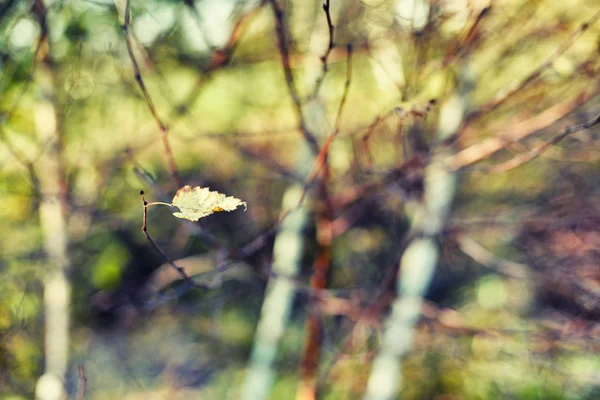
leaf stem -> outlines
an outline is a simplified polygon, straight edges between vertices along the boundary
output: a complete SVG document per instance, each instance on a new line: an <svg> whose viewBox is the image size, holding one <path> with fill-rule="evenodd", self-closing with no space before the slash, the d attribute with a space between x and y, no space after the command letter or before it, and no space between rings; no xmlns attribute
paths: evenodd
<svg viewBox="0 0 600 400"><path fill-rule="evenodd" d="M145 205L146 207L154 205L164 205L172 207L174 207L173 204L158 201L156 202L148 203Z"/></svg>

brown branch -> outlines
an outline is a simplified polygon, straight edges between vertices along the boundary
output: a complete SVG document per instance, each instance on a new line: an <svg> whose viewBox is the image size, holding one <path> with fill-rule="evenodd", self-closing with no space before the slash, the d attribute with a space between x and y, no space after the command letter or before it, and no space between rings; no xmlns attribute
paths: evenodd
<svg viewBox="0 0 600 400"><path fill-rule="evenodd" d="M537 158L550 147L556 144L568 136L574 133L591 127L600 123L600 114L599 114L591 120L584 123L567 127L547 141L542 143L542 144L526 153L518 155L490 169L490 172L496 173L500 173L508 171L531 161Z"/></svg>
<svg viewBox="0 0 600 400"><path fill-rule="evenodd" d="M130 30L131 19L130 10L130 0L127 0L125 10L124 21L121 27L125 37L128 52L134 71L135 79L142 92L143 96L150 111L160 131L160 136L170 175L178 187L182 187L182 182L179 175L172 150L168 138L169 131L167 126L160 117L152 100L143 78L141 72L138 62L135 58Z"/></svg>
<svg viewBox="0 0 600 400"><path fill-rule="evenodd" d="M484 115L494 110L535 80L546 70L551 67L554 62L586 31L596 22L600 19L600 11L598 11L586 22L584 23L569 36L566 41L556 48L554 52L549 55L544 62L543 62L524 79L518 84L504 92L500 93L488 102L470 113L466 119L467 123L481 115Z"/></svg>
<svg viewBox="0 0 600 400"><path fill-rule="evenodd" d="M313 400L317 398L317 369L321 351L321 338L323 326L322 313L319 306L321 299L313 297L309 309L306 330L306 339L301 362L301 379L296 396L296 400ZM327 274L330 268L331 261L332 229L332 210L328 204L328 198L326 182L321 182L321 209L318 216L317 225L317 255L313 265L313 272L310 281L310 288L314 291L324 290L327 286Z"/></svg>
<svg viewBox="0 0 600 400"><path fill-rule="evenodd" d="M298 120L299 128L304 137L314 154L319 154L319 146L316 137L309 131L304 118L302 108L302 102L295 86L294 79L291 69L289 51L287 43L283 18L283 12L276 0L269 0L272 8L275 20L275 25L279 51L281 55L283 69L288 89L293 101Z"/></svg>
<svg viewBox="0 0 600 400"><path fill-rule="evenodd" d="M84 400L85 388L87 381L87 377L85 373L84 367L81 363L77 366L78 370L78 387L77 391L76 400Z"/></svg>
<svg viewBox="0 0 600 400"><path fill-rule="evenodd" d="M319 189L319 204L317 212L316 231L317 250L310 282L310 288L312 292L318 292L326 289L328 282L327 275L330 268L332 257L333 223L334 211L330 198L328 188L330 173L329 165L326 161L323 166L323 178L320 182ZM301 362L301 381L298 386L296 400L315 400L317 396L317 372L321 349L321 339L323 326L322 313L323 298L312 296L310 309L307 321L306 334L306 340Z"/></svg>
<svg viewBox="0 0 600 400"><path fill-rule="evenodd" d="M334 211L330 200L327 186L330 174L327 158L330 146L340 129L341 117L348 95L352 74L352 46L348 43L347 50L347 64L346 79L344 89L337 112L333 131L326 141L318 156L303 192L300 202L301 204L313 180L317 177L323 168L323 179L320 183L319 189L321 201L317 216L317 255L313 265L313 271L310 282L311 289L316 290L326 289L327 283L327 274L330 268L331 260L331 248L333 236L333 223ZM316 307L318 299L312 297L313 306L307 320L306 339L301 364L301 380L296 395L296 400L313 400L317 398L317 371L321 350L321 339L323 322L320 307Z"/></svg>
<svg viewBox="0 0 600 400"><path fill-rule="evenodd" d="M451 157L446 161L446 165L452 170L458 170L485 159L508 146L509 144L523 139L549 126L591 99L600 93L600 80L597 80L592 87L585 91L546 110L540 114L526 121L519 123L494 137L486 139L463 150Z"/></svg>

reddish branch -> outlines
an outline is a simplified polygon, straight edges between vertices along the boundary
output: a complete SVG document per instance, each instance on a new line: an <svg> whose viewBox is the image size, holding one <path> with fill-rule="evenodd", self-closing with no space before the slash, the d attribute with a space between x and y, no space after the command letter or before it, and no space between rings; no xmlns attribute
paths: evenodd
<svg viewBox="0 0 600 400"><path fill-rule="evenodd" d="M331 258L331 248L333 236L333 225L334 211L329 197L328 188L330 173L327 157L330 145L339 131L342 112L346 101L351 80L352 62L351 63L352 47L348 44L347 72L344 90L337 113L333 132L326 141L315 163L315 173L310 176L304 194L310 185L310 181L316 178L320 170L323 169L323 178L320 182L319 189L320 206L317 215L317 255L313 267L313 272L310 282L312 290L321 290L327 287L327 274L330 268ZM307 335L301 365L301 381L296 396L297 400L311 400L317 398L317 369L320 355L322 327L323 323L321 314L318 307L311 306L307 322ZM317 301L313 297L312 302Z"/></svg>
<svg viewBox="0 0 600 400"><path fill-rule="evenodd" d="M486 139L463 150L448 159L446 164L450 169L455 170L463 168L485 159L505 148L512 143L522 140L541 130L546 128L556 122L600 93L600 80L597 80L594 85L576 96L560 103L548 109L534 117L526 121L519 123L508 128L494 137ZM465 129L461 132L464 133Z"/></svg>
<svg viewBox="0 0 600 400"><path fill-rule="evenodd" d="M317 372L321 349L321 338L323 327L322 313L319 307L314 307L320 300L314 297L310 300L313 305L309 307L309 313L307 321L305 344L301 364L301 381L298 388L296 400L312 400L317 398L316 384ZM313 273L310 280L310 286L313 291L324 290L327 286L327 274L330 268L331 260L331 249L333 234L332 230L333 210L330 204L327 186L329 178L329 168L325 167L324 179L320 183L320 206L317 217L317 255L313 265Z"/></svg>
<svg viewBox="0 0 600 400"><path fill-rule="evenodd" d="M142 92L147 105L160 131L160 137L162 144L170 175L178 187L182 186L172 150L168 138L169 131L167 126L161 119L151 98L141 73L141 70L134 54L131 34L130 29L131 18L130 11L130 1L127 0L123 24L121 27L124 33L128 52L134 71L136 81Z"/></svg>
<svg viewBox="0 0 600 400"><path fill-rule="evenodd" d="M492 168L490 172L501 173L513 169L537 158L544 152L552 146L556 144L568 136L574 133L591 127L600 123L600 114L599 114L591 120L584 123L579 124L567 127L547 141L535 148L523 154L520 154L503 163Z"/></svg>

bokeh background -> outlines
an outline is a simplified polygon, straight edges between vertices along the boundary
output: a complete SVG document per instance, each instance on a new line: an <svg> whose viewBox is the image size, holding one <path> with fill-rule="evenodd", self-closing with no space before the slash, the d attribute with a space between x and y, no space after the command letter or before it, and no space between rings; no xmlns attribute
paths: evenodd
<svg viewBox="0 0 600 400"><path fill-rule="evenodd" d="M600 146L598 125L569 134L529 162L509 169L504 162L537 148L567 127L591 121L600 111L600 6L596 0L496 0L357 0L331 1L328 13L335 28L331 50L329 28L322 1L280 0L283 45L272 1L194 0L146 0L126 2L106 0L1 0L0 17L0 399L33 399L37 381L47 368L48 287L53 277L65 276L70 292L65 305L69 317L64 387L71 399L77 397L78 365L85 367L87 399L240 399L264 298L273 260L273 248L285 217L284 196L294 186L307 192L301 204L286 208L303 210L306 220L296 235L303 247L294 284L296 295L277 353L272 399L302 398L298 386L311 370L305 365L312 329L306 318L318 315L318 367L312 371L320 399L361 399L394 293L396 270L407 244L414 210L423 200L423 168L441 143L436 139L441 105L457 92L466 104L465 117L452 145L462 150L495 138L499 151L487 154L480 149L475 163L460 165L458 191L449 217L437 240L441 253L409 354L403 359L402 399L592 399L600 397ZM202 284L191 290L141 232L144 208L138 192L144 189L147 201L168 201L182 184L206 186L248 202L247 212L218 213L195 223L174 218L169 207L148 207L148 231L162 250ZM312 173L318 162L301 130L312 133L321 147L333 132L337 132L318 176ZM298 105L294 101L281 58L288 60ZM326 290L316 289L314 269L325 271Z"/></svg>

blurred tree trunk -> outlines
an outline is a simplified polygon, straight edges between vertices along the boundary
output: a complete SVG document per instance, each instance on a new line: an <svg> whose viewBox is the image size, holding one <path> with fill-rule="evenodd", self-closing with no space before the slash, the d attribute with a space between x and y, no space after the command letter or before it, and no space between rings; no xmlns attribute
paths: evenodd
<svg viewBox="0 0 600 400"><path fill-rule="evenodd" d="M68 238L66 224L67 198L66 179L62 161L62 139L58 129L57 121L60 117L60 111L56 99L56 85L51 56L47 18L47 9L42 0L35 0L34 12L39 24L41 33L36 59L38 66L35 77L40 89L40 99L34 110L35 125L39 141L44 150L37 163L41 198L39 209L40 224L43 244L46 256L44 290L45 328L45 370L36 387L36 398L46 400L65 399L64 380L68 362L70 285L66 277L66 271L69 265L68 251Z"/></svg>

